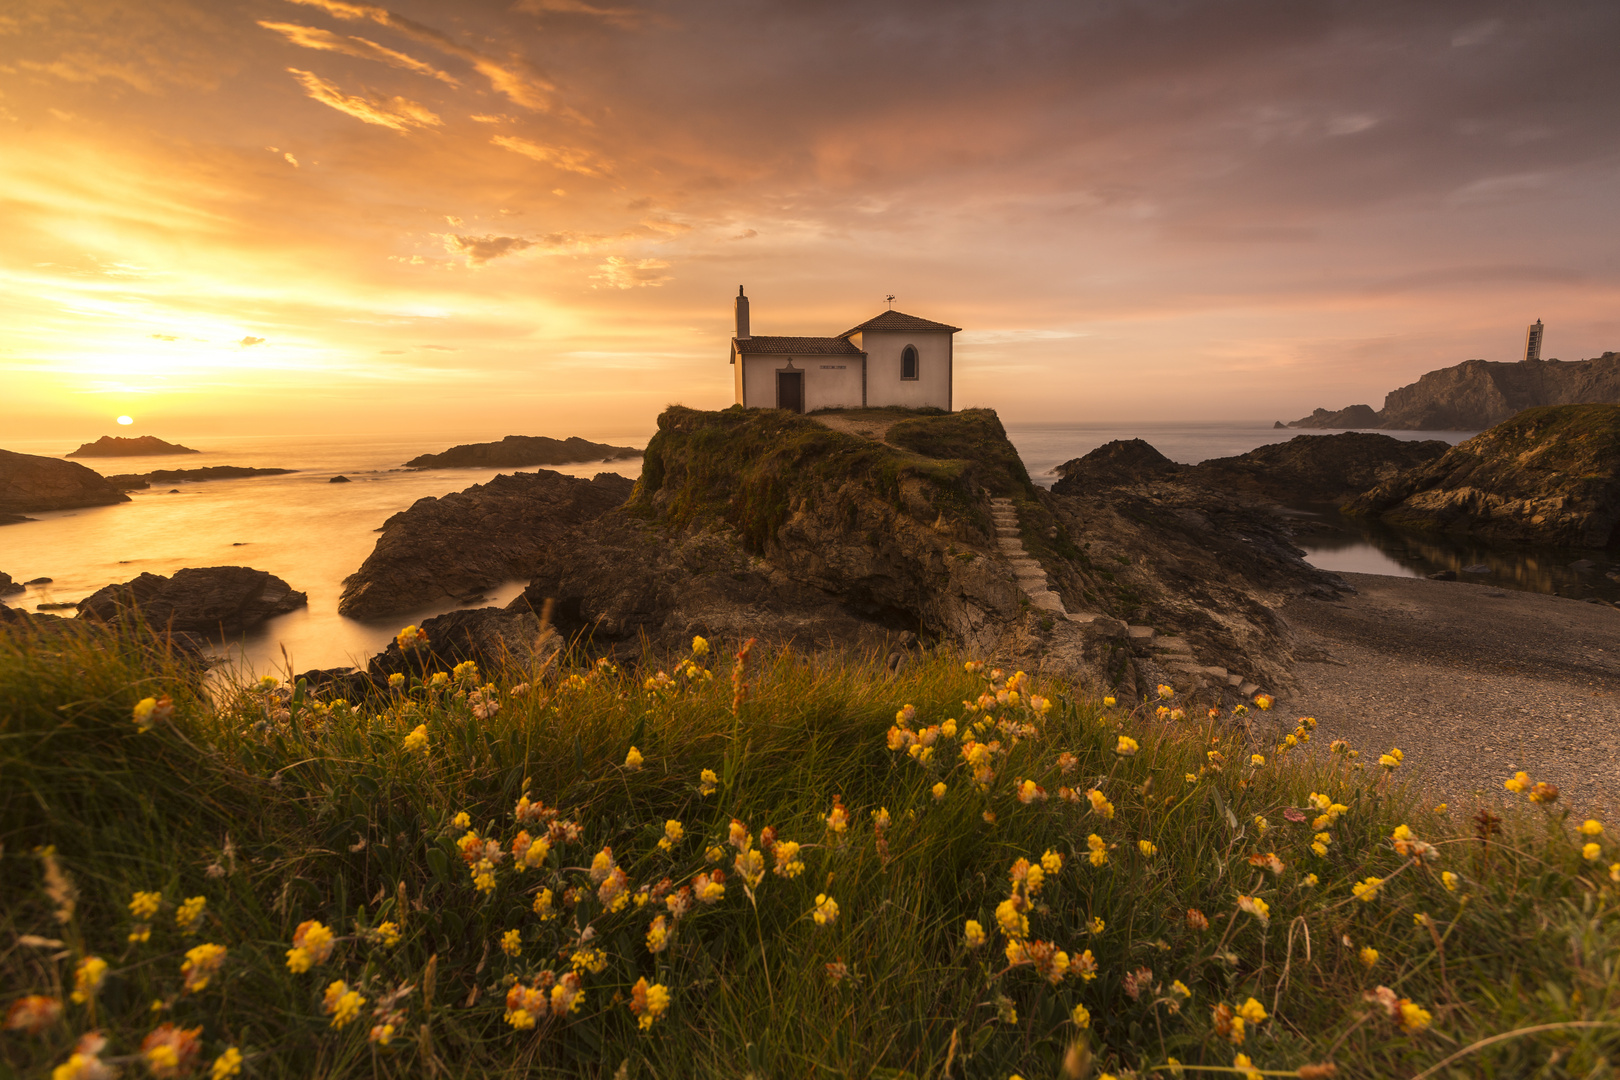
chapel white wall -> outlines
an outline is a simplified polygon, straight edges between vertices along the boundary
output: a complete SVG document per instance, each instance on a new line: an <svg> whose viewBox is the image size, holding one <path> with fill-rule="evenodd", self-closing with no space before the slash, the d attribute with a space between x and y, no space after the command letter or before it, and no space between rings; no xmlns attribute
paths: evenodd
<svg viewBox="0 0 1620 1080"><path fill-rule="evenodd" d="M951 408L952 336L946 332L891 331L866 331L851 337L852 341L868 354L866 400L870 407L886 406ZM919 353L918 380L901 380L901 355L907 345L913 345Z"/></svg>
<svg viewBox="0 0 1620 1080"><path fill-rule="evenodd" d="M861 406L861 358L857 356L801 357L791 357L793 370L802 371L806 412L824 408L856 408ZM745 407L777 408L777 372L788 369L789 357L784 355L744 357L737 366L739 371L737 398ZM741 378L746 368L746 400Z"/></svg>

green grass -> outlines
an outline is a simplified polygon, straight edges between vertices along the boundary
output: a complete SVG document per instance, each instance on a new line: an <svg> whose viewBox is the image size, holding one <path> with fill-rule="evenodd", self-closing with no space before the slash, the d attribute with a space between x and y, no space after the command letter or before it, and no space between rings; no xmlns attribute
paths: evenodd
<svg viewBox="0 0 1620 1080"><path fill-rule="evenodd" d="M146 1075L130 1058L158 1022L201 1028L201 1071L229 1045L242 1049L245 1075L690 1077L1170 1075L1167 1059L1228 1070L1240 1050L1266 1071L1334 1061L1340 1076L1411 1076L1484 1038L1548 1024L1471 1051L1439 1076L1609 1076L1620 1044L1614 845L1589 862L1557 803L1513 811L1487 846L1462 822L1420 807L1370 759L1292 749L1256 769L1231 722L1158 719L1151 707L1107 708L1054 681L1023 688L1052 701L1044 717L1027 700L963 709L994 685L943 653L889 675L877 661L786 653L753 658L735 712L729 656L649 689L641 675L587 667L497 674L498 714L476 720L465 695L416 685L358 707L253 687L191 688L196 676L128 643L0 640L0 1009L31 992L66 999L79 960L99 955L111 968L98 994L37 1033L0 1032L0 1061L16 1076L48 1076L92 1027L107 1035L106 1058ZM725 897L680 919L667 952L649 954L644 937L659 904L605 911L585 869L606 845L634 888L709 871L705 849L725 846ZM1045 981L1027 964L1009 968L995 910L1009 895L1009 868L1050 851L1064 857L1028 910L1031 938L1095 960L1095 977ZM524 791L582 831L523 874L507 856L481 893L460 855L455 815L511 848ZM582 1008L520 1032L505 1020L507 987L564 969L587 927L607 964L585 978ZM732 869L731 821L804 844L802 877L766 875L751 898ZM926 765L888 747L898 708L911 704L917 732L955 717L959 737L939 736ZM331 959L303 975L289 971L284 956L301 922L319 919L339 938ZM976 789L960 748L985 718L1031 727L1030 733L979 732L1002 743L985 790ZM227 946L226 963L201 993L181 993L181 959L202 942ZM1238 1047L1216 1033L1211 1010L1255 998L1269 1015ZM1408 1035L1364 997L1380 985L1430 1011L1432 1026ZM626 1003L638 978L669 988L668 1013L643 1032ZM1307 798L1316 791L1343 805L1324 858L1312 853ZM338 979L368 999L356 1021L338 1030L321 1008L324 989ZM133 891L163 894L149 942L129 943ZM175 716L141 734L130 716L140 698L169 694ZM1433 863L1400 856L1389 837L1403 823L1439 850ZM402 989L389 1046L368 1043L378 1001ZM175 926L177 904L200 895L208 904L193 934ZM563 917L543 921L530 907L539 888L552 888ZM656 845L667 819L683 822L686 838L667 853ZM836 796L850 813L841 842L825 824ZM1356 900L1350 886L1372 875L1387 880L1373 901ZM837 900L838 918L819 926L810 915L822 893ZM963 943L966 920L980 921L991 941L976 951ZM1116 809L1105 821L1081 793L1096 785ZM1021 778L1044 787L1047 798L1026 804L1015 794ZM1238 908L1240 895L1266 901L1268 924ZM1106 866L1088 861L1090 835L1109 845ZM374 940L386 920L403 934L392 948ZM1248 860L1273 851L1284 866L1279 875ZM522 956L505 955L500 939L519 930ZM1115 754L1122 732L1141 743L1134 757ZM717 773L716 791L702 794L701 770ZM1357 957L1364 945L1380 952L1370 971ZM1078 1003L1092 1016L1083 1030L1070 1017ZM425 724L425 752L404 741Z"/></svg>

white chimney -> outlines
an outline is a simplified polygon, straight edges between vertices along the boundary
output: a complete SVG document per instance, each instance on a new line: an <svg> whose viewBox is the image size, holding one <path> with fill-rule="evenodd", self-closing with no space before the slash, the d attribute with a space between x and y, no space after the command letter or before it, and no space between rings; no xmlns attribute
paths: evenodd
<svg viewBox="0 0 1620 1080"><path fill-rule="evenodd" d="M744 293L743 287L739 285L739 292L735 302L735 338L742 340L746 340L750 338L749 300Z"/></svg>

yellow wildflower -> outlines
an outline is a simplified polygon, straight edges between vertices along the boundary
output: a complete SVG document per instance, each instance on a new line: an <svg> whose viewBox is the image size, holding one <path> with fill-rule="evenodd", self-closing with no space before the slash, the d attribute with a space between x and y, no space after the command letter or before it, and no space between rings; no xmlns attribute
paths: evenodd
<svg viewBox="0 0 1620 1080"><path fill-rule="evenodd" d="M1148 840L1144 839L1138 841L1138 846L1139 850L1144 857L1151 857L1155 855L1157 851L1156 845Z"/></svg>
<svg viewBox="0 0 1620 1080"><path fill-rule="evenodd" d="M136 919L144 920L149 919L157 913L161 904L161 894L154 891L135 891L132 899L128 906L131 913Z"/></svg>
<svg viewBox="0 0 1620 1080"><path fill-rule="evenodd" d="M982 947L986 943L987 937L980 923L975 920L967 920L964 931L964 939L968 948L975 949Z"/></svg>
<svg viewBox="0 0 1620 1080"><path fill-rule="evenodd" d="M1459 886L1460 880L1458 875L1450 871L1444 871L1441 875L1443 885L1448 891L1455 892Z"/></svg>
<svg viewBox="0 0 1620 1080"><path fill-rule="evenodd" d="M1028 805L1038 801L1044 801L1046 797L1045 791L1032 780L1022 780L1017 787L1017 796L1022 804Z"/></svg>
<svg viewBox="0 0 1620 1080"><path fill-rule="evenodd" d="M1583 858L1588 861L1598 861L1602 853L1602 846L1596 842L1589 842L1583 845L1582 852Z"/></svg>
<svg viewBox="0 0 1620 1080"><path fill-rule="evenodd" d="M74 988L70 996L75 1003L86 1004L99 992L109 967L107 963L99 957L90 956L81 959L75 967L74 976Z"/></svg>
<svg viewBox="0 0 1620 1080"><path fill-rule="evenodd" d="M1115 749L1117 755L1125 757L1133 756L1139 751L1139 744L1132 737L1125 735L1119 735Z"/></svg>
<svg viewBox="0 0 1620 1080"><path fill-rule="evenodd" d="M1115 696L1105 696L1103 699L1103 705L1110 708L1115 707L1117 703Z"/></svg>
<svg viewBox="0 0 1620 1080"><path fill-rule="evenodd" d="M556 913L553 908L553 892L548 888L542 888L536 896L531 909L544 921L554 918Z"/></svg>
<svg viewBox="0 0 1620 1080"><path fill-rule="evenodd" d="M1368 877L1362 882L1353 884L1352 891L1354 896L1365 903L1370 902L1377 896L1383 884L1383 879L1376 877Z"/></svg>
<svg viewBox="0 0 1620 1080"><path fill-rule="evenodd" d="M448 673L440 671L432 674L427 683L428 687L435 690L442 689L449 685L450 677Z"/></svg>
<svg viewBox="0 0 1620 1080"><path fill-rule="evenodd" d="M1091 949L1083 950L1079 957L1075 958L1071 966L1072 970L1078 973L1083 981L1093 981L1097 976L1097 964Z"/></svg>
<svg viewBox="0 0 1620 1080"><path fill-rule="evenodd" d="M710 651L710 646L707 640L701 636L694 636L692 643L691 650L694 655L699 657L709 655Z"/></svg>
<svg viewBox="0 0 1620 1080"><path fill-rule="evenodd" d="M1107 820L1112 820L1115 813L1115 808L1105 795L1093 787L1086 792L1086 796L1091 806L1092 812Z"/></svg>
<svg viewBox="0 0 1620 1080"><path fill-rule="evenodd" d="M1370 969L1377 963L1380 954L1378 950L1370 946L1365 946L1360 949L1358 956L1363 966Z"/></svg>
<svg viewBox="0 0 1620 1080"><path fill-rule="evenodd" d="M378 942L387 948L392 948L398 945L401 938L401 934L398 924L392 921L385 921L376 926L373 931Z"/></svg>
<svg viewBox="0 0 1620 1080"><path fill-rule="evenodd" d="M417 626L413 624L405 627L396 635L396 642L402 650L416 649L427 645L428 641L427 634Z"/></svg>
<svg viewBox="0 0 1620 1080"><path fill-rule="evenodd" d="M624 766L627 770L634 771L639 770L642 766L644 758L638 748L632 745L627 754L624 762Z"/></svg>
<svg viewBox="0 0 1620 1080"><path fill-rule="evenodd" d="M848 817L840 796L835 796L833 806L825 820L829 831L840 837L847 831Z"/></svg>
<svg viewBox="0 0 1620 1080"><path fill-rule="evenodd" d="M798 856L802 846L796 841L779 841L771 848L774 862L773 872L785 878L792 879L803 873L806 865Z"/></svg>
<svg viewBox="0 0 1620 1080"><path fill-rule="evenodd" d="M389 687L396 690L404 686L406 681L405 675L401 673L393 673L388 676L387 682Z"/></svg>
<svg viewBox="0 0 1620 1080"><path fill-rule="evenodd" d="M459 829L465 829L471 826L471 819L469 814L464 811L460 811L454 816L451 821L452 826Z"/></svg>
<svg viewBox="0 0 1620 1080"><path fill-rule="evenodd" d="M1314 873L1309 873L1302 879L1301 884L1306 887L1314 887L1319 884L1319 877Z"/></svg>
<svg viewBox="0 0 1620 1080"><path fill-rule="evenodd" d="M662 952L667 948L669 936L666 917L661 914L655 918L650 926L646 936L646 944L649 952L656 955Z"/></svg>
<svg viewBox="0 0 1620 1080"><path fill-rule="evenodd" d="M405 737L402 743L403 748L409 752L426 752L428 745L428 738L426 724L417 726L412 732Z"/></svg>
<svg viewBox="0 0 1620 1080"><path fill-rule="evenodd" d="M1091 1019L1089 1012L1083 1004L1077 1004L1071 1012L1070 1017L1075 1026L1081 1028L1089 1028Z"/></svg>
<svg viewBox="0 0 1620 1080"><path fill-rule="evenodd" d="M501 939L501 949L507 955L514 958L521 956L522 950L521 932L516 929L505 931Z"/></svg>
<svg viewBox="0 0 1620 1080"><path fill-rule="evenodd" d="M1259 753L1251 754L1250 762L1252 766L1257 768L1265 766L1266 762L1265 756Z"/></svg>
<svg viewBox="0 0 1620 1080"><path fill-rule="evenodd" d="M1087 842L1089 853L1089 862L1095 867L1101 867L1108 862L1107 844L1096 833L1088 835Z"/></svg>
<svg viewBox="0 0 1620 1080"><path fill-rule="evenodd" d="M1268 819L1262 815L1256 815L1253 820L1258 835L1263 835L1268 831L1270 827Z"/></svg>
<svg viewBox="0 0 1620 1080"><path fill-rule="evenodd" d="M1158 684L1156 688L1156 693L1161 700L1168 700L1174 697L1175 690L1170 685L1164 684Z"/></svg>
<svg viewBox="0 0 1620 1080"><path fill-rule="evenodd" d="M1020 900L1009 898L999 903L995 913L997 922L1006 936L1015 940L1020 940L1027 936L1029 928L1028 918L1023 913L1020 906Z"/></svg>
<svg viewBox="0 0 1620 1080"><path fill-rule="evenodd" d="M1263 711L1269 710L1274 703L1274 699L1269 695L1261 694L1253 699L1255 704Z"/></svg>
<svg viewBox="0 0 1620 1080"><path fill-rule="evenodd" d="M198 896L189 898L180 905L176 913L176 925L187 933L192 933L199 929L198 923L204 913L207 903L206 897Z"/></svg>
<svg viewBox="0 0 1620 1080"><path fill-rule="evenodd" d="M1246 1080L1263 1080L1263 1074L1253 1067L1253 1061L1245 1054L1240 1052L1233 1058L1233 1068Z"/></svg>
<svg viewBox="0 0 1620 1080"><path fill-rule="evenodd" d="M661 984L649 984L643 976L633 987L628 1007L638 1018L638 1025L642 1031L650 1030L655 1022L667 1011L670 1001L670 994L666 987Z"/></svg>
<svg viewBox="0 0 1620 1080"><path fill-rule="evenodd" d="M227 951L226 946L209 943L191 948L187 953L181 967L181 973L184 979L184 992L190 993L204 990L212 977L222 967Z"/></svg>
<svg viewBox="0 0 1620 1080"><path fill-rule="evenodd" d="M1089 932L1094 935L1098 935L1104 932L1106 925L1106 921L1099 916L1093 916L1089 921L1088 926Z"/></svg>
<svg viewBox="0 0 1620 1080"><path fill-rule="evenodd" d="M297 926L293 939L293 948L286 951L286 966L295 974L306 972L314 965L323 963L330 957L335 944L333 935L329 928L316 920L306 920Z"/></svg>
<svg viewBox="0 0 1620 1080"><path fill-rule="evenodd" d="M813 917L817 925L826 925L835 921L839 913L839 907L834 899L824 894L818 894L813 911Z"/></svg>
<svg viewBox="0 0 1620 1080"><path fill-rule="evenodd" d="M1061 872L1064 860L1061 854L1052 849L1047 849L1043 854L1040 861L1042 867L1047 874L1055 875Z"/></svg>
<svg viewBox="0 0 1620 1080"><path fill-rule="evenodd" d="M1603 836L1604 832L1604 828L1602 824L1594 819L1587 819L1576 829L1579 833L1591 838L1595 838Z"/></svg>
<svg viewBox="0 0 1620 1080"><path fill-rule="evenodd" d="M577 974L570 972L561 977L551 991L551 1008L553 1015L564 1016L581 1008L584 1000L584 992Z"/></svg>
<svg viewBox="0 0 1620 1080"><path fill-rule="evenodd" d="M1560 792L1556 785L1546 782L1537 782L1532 788L1528 796L1531 802L1539 804L1549 804L1556 801L1559 797Z"/></svg>
<svg viewBox="0 0 1620 1080"><path fill-rule="evenodd" d="M1398 1005L1400 1015L1399 1022L1403 1030L1409 1034L1415 1033L1428 1027L1432 1020L1432 1015L1426 1010L1406 999L1401 999Z"/></svg>
<svg viewBox="0 0 1620 1080"><path fill-rule="evenodd" d="M933 797L936 801L944 798L948 788L944 782L936 782L931 789Z"/></svg>
<svg viewBox="0 0 1620 1080"><path fill-rule="evenodd" d="M323 996L322 1010L332 1017L330 1024L333 1028L341 1029L356 1018L367 999L358 992L350 988L346 982L339 980L330 983Z"/></svg>
<svg viewBox="0 0 1620 1080"><path fill-rule="evenodd" d="M1262 898L1239 895L1236 905L1242 910L1254 916L1264 925L1269 925L1269 906Z"/></svg>
<svg viewBox="0 0 1620 1080"><path fill-rule="evenodd" d="M670 819L665 821L664 834L658 842L657 847L662 850L669 851L684 838L684 828L681 821Z"/></svg>
<svg viewBox="0 0 1620 1080"><path fill-rule="evenodd" d="M1527 772L1519 771L1511 778L1503 783L1504 789L1516 793L1522 792L1531 786L1531 780Z"/></svg>
<svg viewBox="0 0 1620 1080"><path fill-rule="evenodd" d="M237 1047L231 1046L221 1053L212 1064L210 1072L210 1080L229 1080L233 1077L240 1075L243 1061L243 1056Z"/></svg>
<svg viewBox="0 0 1620 1080"><path fill-rule="evenodd" d="M1176 980L1172 982L1171 990L1178 995L1184 998L1191 998L1191 991L1181 980Z"/></svg>
<svg viewBox="0 0 1620 1080"><path fill-rule="evenodd" d="M1397 748L1392 748L1388 753L1381 755L1378 761L1379 765L1387 770L1392 770L1396 768L1403 762L1404 756L1402 752Z"/></svg>
<svg viewBox="0 0 1620 1080"><path fill-rule="evenodd" d="M133 708L132 713L133 720L139 732L146 732L154 726L171 718L173 713L173 703L168 696L160 698L147 697L138 702Z"/></svg>
<svg viewBox="0 0 1620 1080"><path fill-rule="evenodd" d="M1258 1000L1251 996L1235 1011L1251 1026L1261 1023L1268 1019L1268 1015L1264 1007Z"/></svg>
<svg viewBox="0 0 1620 1080"><path fill-rule="evenodd" d="M200 1049L202 1027L187 1029L165 1022L148 1034L141 1043L140 1052L151 1076L164 1080L190 1072Z"/></svg>

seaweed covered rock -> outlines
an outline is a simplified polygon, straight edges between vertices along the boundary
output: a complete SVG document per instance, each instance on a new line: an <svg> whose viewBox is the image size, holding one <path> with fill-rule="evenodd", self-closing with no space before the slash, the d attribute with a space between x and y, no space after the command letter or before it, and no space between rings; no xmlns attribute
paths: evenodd
<svg viewBox="0 0 1620 1080"><path fill-rule="evenodd" d="M1406 472L1345 505L1345 513L1379 518L1397 527L1465 535L1485 540L1596 548L1620 545L1620 405L1587 404L1531 408L1453 448L1431 463Z"/></svg>

